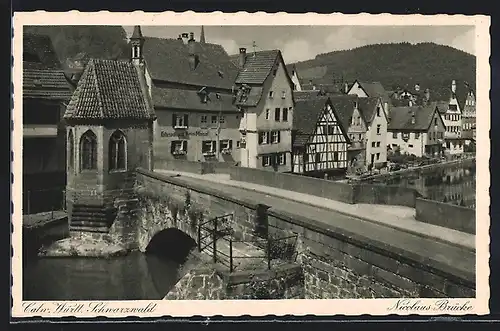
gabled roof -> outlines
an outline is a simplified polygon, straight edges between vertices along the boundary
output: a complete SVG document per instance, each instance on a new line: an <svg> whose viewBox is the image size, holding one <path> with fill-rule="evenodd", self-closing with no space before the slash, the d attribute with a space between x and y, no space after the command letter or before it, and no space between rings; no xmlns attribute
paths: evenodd
<svg viewBox="0 0 500 331"><path fill-rule="evenodd" d="M62 66L53 47L52 42L49 36L27 33L23 33L23 68L46 69L61 69Z"/></svg>
<svg viewBox="0 0 500 331"><path fill-rule="evenodd" d="M333 107L337 112L339 116L339 120L341 121L344 128L348 129L351 123L354 110L354 102L361 99L354 95L338 95L336 96L331 96L329 97Z"/></svg>
<svg viewBox="0 0 500 331"><path fill-rule="evenodd" d="M427 131L430 125L436 111L434 107L428 106L430 107L395 107L391 109L391 119L388 126L388 130L393 131L399 130L412 131ZM412 114L416 115L415 116L415 123L412 123Z"/></svg>
<svg viewBox="0 0 500 331"><path fill-rule="evenodd" d="M148 107L143 88L139 77L138 70L134 65L129 62L97 59L90 59L87 65L66 110L64 117L66 119L91 120L122 119L133 119L144 120L154 119L154 111Z"/></svg>
<svg viewBox="0 0 500 331"><path fill-rule="evenodd" d="M357 82L369 97L380 97L385 103L385 101L389 101L389 98L387 92L383 86L380 82L363 82L356 80L354 83L350 88Z"/></svg>
<svg viewBox="0 0 500 331"><path fill-rule="evenodd" d="M23 68L23 98L36 98L58 100L68 100L71 98L72 92L71 86L62 70L52 69L37 69Z"/></svg>
<svg viewBox="0 0 500 331"><path fill-rule="evenodd" d="M322 92L319 90L304 90L300 91L293 91L293 94L294 98L296 101L304 99L312 98L320 96Z"/></svg>
<svg viewBox="0 0 500 331"><path fill-rule="evenodd" d="M430 103L429 106L435 109L436 107L438 111L438 112L442 114L446 113L449 108L449 101L434 101Z"/></svg>
<svg viewBox="0 0 500 331"><path fill-rule="evenodd" d="M230 90L233 85L239 69L231 62L228 55L222 46L217 44L195 42L196 51L199 61L197 67L193 70L190 65L189 56L189 47L182 40L172 39L164 39L149 37L144 38L143 54L152 79L166 82L170 82L189 85L193 85L201 87L205 86Z"/></svg>
<svg viewBox="0 0 500 331"><path fill-rule="evenodd" d="M296 147L303 146L308 141L310 136L314 134L317 123L324 111L325 107L327 104L331 105L336 118L340 120L339 124L347 140L348 139L347 132L347 127L345 126L338 113L331 103L329 97L325 96L318 96L305 99L297 100L295 104L293 120L293 127L296 132L296 138L294 139L293 146Z"/></svg>
<svg viewBox="0 0 500 331"><path fill-rule="evenodd" d="M244 66L240 69L235 81L236 84L243 84L262 85L267 78L271 73L276 64L280 62L284 65L280 50L267 50L265 51L246 53L246 58ZM289 74L285 66L285 73L291 85L292 83ZM237 61L239 55L231 57L233 61Z"/></svg>
<svg viewBox="0 0 500 331"><path fill-rule="evenodd" d="M378 97L367 97L363 98L359 98L358 101L358 109L365 123L369 125L372 121L375 115L377 107L379 103L380 98Z"/></svg>
<svg viewBox="0 0 500 331"><path fill-rule="evenodd" d="M237 112L237 108L232 103L233 98L231 94L227 94L219 93L219 99L214 92L208 94L208 98L207 102L203 102L203 96L198 91L194 90L178 89L154 86L152 88L152 98L154 107L163 108L169 108L182 109L194 111L198 111Z"/></svg>

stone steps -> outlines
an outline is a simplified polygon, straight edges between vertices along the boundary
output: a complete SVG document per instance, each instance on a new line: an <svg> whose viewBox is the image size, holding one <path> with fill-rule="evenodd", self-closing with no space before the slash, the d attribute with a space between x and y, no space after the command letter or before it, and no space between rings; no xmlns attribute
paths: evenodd
<svg viewBox="0 0 500 331"><path fill-rule="evenodd" d="M71 231L93 232L104 233L108 233L114 219L113 214L113 209L103 205L74 205L71 214L71 220L69 226Z"/></svg>
<svg viewBox="0 0 500 331"><path fill-rule="evenodd" d="M92 225L94 226L73 225L70 225L69 229L70 231L81 232L85 232L104 233L108 233L109 231L109 227L107 226L98 226Z"/></svg>

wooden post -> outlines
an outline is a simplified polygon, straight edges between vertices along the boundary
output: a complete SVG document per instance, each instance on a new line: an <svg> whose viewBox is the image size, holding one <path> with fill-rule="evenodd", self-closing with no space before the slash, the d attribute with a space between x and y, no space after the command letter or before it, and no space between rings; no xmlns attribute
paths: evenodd
<svg viewBox="0 0 500 331"><path fill-rule="evenodd" d="M217 218L214 219L213 236L213 258L215 264L217 262L216 251L217 233Z"/></svg>
<svg viewBox="0 0 500 331"><path fill-rule="evenodd" d="M230 271L232 274L233 270L233 247L232 236L230 236L229 241L229 255Z"/></svg>

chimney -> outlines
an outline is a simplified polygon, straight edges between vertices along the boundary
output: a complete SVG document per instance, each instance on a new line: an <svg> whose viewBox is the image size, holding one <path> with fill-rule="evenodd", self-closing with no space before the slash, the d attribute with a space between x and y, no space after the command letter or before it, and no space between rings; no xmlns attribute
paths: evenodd
<svg viewBox="0 0 500 331"><path fill-rule="evenodd" d="M414 88L415 91L418 92L420 91L420 85L417 83Z"/></svg>
<svg viewBox="0 0 500 331"><path fill-rule="evenodd" d="M410 99L408 102L408 106L411 107L413 106L413 101Z"/></svg>
<svg viewBox="0 0 500 331"><path fill-rule="evenodd" d="M189 34L187 33L182 33L181 36L182 39L184 44L187 44L188 42Z"/></svg>
<svg viewBox="0 0 500 331"><path fill-rule="evenodd" d="M239 67L242 68L244 67L246 60L246 48L240 48L239 51Z"/></svg>
<svg viewBox="0 0 500 331"><path fill-rule="evenodd" d="M179 33L177 40L183 41L182 35L180 34Z"/></svg>
<svg viewBox="0 0 500 331"><path fill-rule="evenodd" d="M194 39L194 33L191 32L189 36L188 44L189 56L189 62L192 70L196 69L197 66L199 62L199 58L197 53L196 50L196 43Z"/></svg>
<svg viewBox="0 0 500 331"><path fill-rule="evenodd" d="M346 81L344 84L344 93L347 94L348 92L348 84Z"/></svg>
<svg viewBox="0 0 500 331"><path fill-rule="evenodd" d="M452 93L455 94L456 92L456 81L454 80L452 80L451 89Z"/></svg>

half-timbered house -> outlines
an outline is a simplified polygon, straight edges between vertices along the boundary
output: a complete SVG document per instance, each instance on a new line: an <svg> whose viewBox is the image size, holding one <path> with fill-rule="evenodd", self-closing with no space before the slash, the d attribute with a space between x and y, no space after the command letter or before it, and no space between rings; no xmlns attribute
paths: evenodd
<svg viewBox="0 0 500 331"><path fill-rule="evenodd" d="M315 96L315 97L300 99L296 101L295 108L295 115L293 121L293 157L292 172L297 173L301 173L316 176L327 176L345 172L347 165L347 147L349 143L349 139L347 133L347 129L341 118L333 106L329 98L322 96Z"/></svg>

